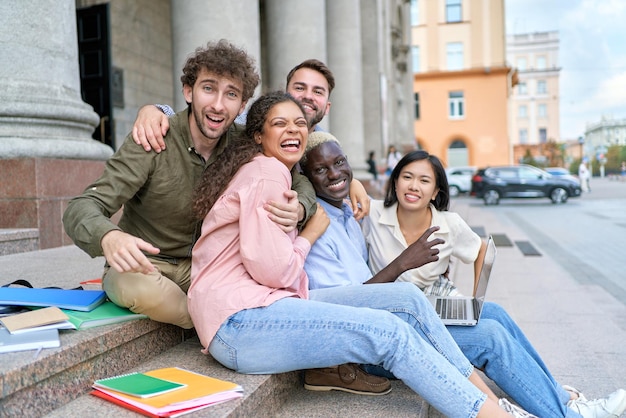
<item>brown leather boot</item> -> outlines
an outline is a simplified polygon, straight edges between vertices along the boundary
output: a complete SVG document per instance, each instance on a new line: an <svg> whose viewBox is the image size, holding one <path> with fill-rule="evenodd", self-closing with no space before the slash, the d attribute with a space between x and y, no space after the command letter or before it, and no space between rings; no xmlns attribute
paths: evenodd
<svg viewBox="0 0 626 418"><path fill-rule="evenodd" d="M324 391L337 390L364 395L385 395L391 391L391 382L386 378L368 374L357 365L351 363L333 367L306 370L304 375L305 389L315 391Z"/></svg>

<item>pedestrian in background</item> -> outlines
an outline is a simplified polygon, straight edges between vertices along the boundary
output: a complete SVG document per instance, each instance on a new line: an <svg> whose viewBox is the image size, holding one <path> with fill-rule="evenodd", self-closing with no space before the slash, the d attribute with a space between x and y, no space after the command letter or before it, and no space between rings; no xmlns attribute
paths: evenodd
<svg viewBox="0 0 626 418"><path fill-rule="evenodd" d="M587 167L586 163L586 159L583 159L580 164L579 167L578 173L581 184L581 187L584 192L589 192L591 191L590 186L590 173L588 168Z"/></svg>
<svg viewBox="0 0 626 418"><path fill-rule="evenodd" d="M366 162L368 166L368 172L372 174L375 182L378 180L378 174L377 167L375 159L375 152L370 150L368 158Z"/></svg>
<svg viewBox="0 0 626 418"><path fill-rule="evenodd" d="M400 159L402 158L402 154L398 151L396 149L394 145L390 145L388 149L387 160L386 175L390 177L391 173Z"/></svg>

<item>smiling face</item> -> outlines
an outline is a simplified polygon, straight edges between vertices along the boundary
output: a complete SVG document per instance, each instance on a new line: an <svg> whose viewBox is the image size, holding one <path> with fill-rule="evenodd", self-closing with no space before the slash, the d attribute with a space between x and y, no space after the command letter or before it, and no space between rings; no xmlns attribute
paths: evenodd
<svg viewBox="0 0 626 418"><path fill-rule="evenodd" d="M311 182L318 197L332 205L341 208L343 201L349 194L349 188L353 175L351 168L346 157L338 144L333 141L328 141L309 151L307 155L306 163L302 166L304 172Z"/></svg>
<svg viewBox="0 0 626 418"><path fill-rule="evenodd" d="M297 104L292 101L285 101L276 104L270 109L264 122L262 132L255 136L255 141L262 145L264 155L276 158L284 164L290 169L299 161L303 154L306 144L308 133L308 126L306 118Z"/></svg>
<svg viewBox="0 0 626 418"><path fill-rule="evenodd" d="M427 159L423 159L407 164L401 171L398 178L395 181L396 194L399 206L405 210L418 210L428 208L431 201L435 199L439 190L437 186L435 173L431 163Z"/></svg>
<svg viewBox="0 0 626 418"><path fill-rule="evenodd" d="M294 73L287 86L287 92L302 104L306 113L306 117L311 129L322 120L329 110L331 103L329 99L330 92L328 82L324 75L319 72L309 68L300 68Z"/></svg>
<svg viewBox="0 0 626 418"><path fill-rule="evenodd" d="M224 134L233 123L238 114L243 110L245 103L242 99L243 83L239 80L217 75L209 72L204 68L199 71L196 81L193 86L183 85L183 91L186 101L191 105L190 124L190 131L196 147L200 147L204 144L216 141Z"/></svg>

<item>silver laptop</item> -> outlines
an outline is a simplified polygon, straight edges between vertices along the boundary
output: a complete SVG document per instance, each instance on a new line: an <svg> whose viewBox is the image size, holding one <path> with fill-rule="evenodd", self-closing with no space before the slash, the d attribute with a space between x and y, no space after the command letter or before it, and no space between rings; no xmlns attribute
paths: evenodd
<svg viewBox="0 0 626 418"><path fill-rule="evenodd" d="M487 248L481 269L477 286L475 297L441 296L429 296L428 298L445 325L452 325L473 326L477 324L481 314L488 285L496 254L496 248L492 236L488 237Z"/></svg>

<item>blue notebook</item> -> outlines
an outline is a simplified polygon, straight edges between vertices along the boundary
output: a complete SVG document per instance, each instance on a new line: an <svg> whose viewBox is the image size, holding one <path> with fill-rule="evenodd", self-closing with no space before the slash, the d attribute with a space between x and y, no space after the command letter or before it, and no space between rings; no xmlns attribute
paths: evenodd
<svg viewBox="0 0 626 418"><path fill-rule="evenodd" d="M104 291L100 290L79 290L57 289L29 288L22 288L0 287L0 305L35 306L55 306L60 308L81 311L91 311L106 300L106 295Z"/></svg>

